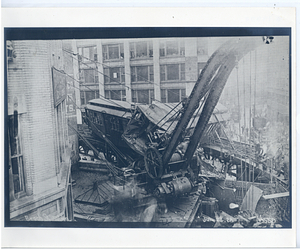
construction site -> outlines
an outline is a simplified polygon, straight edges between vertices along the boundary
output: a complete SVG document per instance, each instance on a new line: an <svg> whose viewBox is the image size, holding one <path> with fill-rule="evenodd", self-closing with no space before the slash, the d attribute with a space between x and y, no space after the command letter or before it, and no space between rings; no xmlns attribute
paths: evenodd
<svg viewBox="0 0 300 249"><path fill-rule="evenodd" d="M283 103L285 111L277 109L279 105L270 107L271 100L277 97L284 98L276 93L271 95L258 80L267 75L259 75L261 65L258 61L257 50L261 51L283 40L275 37L242 37L225 41L215 50L204 65L189 95L174 103L165 103L154 99L148 104L101 98L91 100L86 104L82 117L83 123L77 126L77 133L79 141L79 163L72 168L72 177L74 220L78 222L89 222L94 225L108 227L225 228L282 228L291 227L290 174L290 139L288 101ZM281 92L289 92L288 57L279 55L281 62L285 59L284 73L271 72L287 82L273 82ZM273 80L275 75L266 80Z"/></svg>
<svg viewBox="0 0 300 249"><path fill-rule="evenodd" d="M213 228L288 228L292 227L291 210L291 117L290 36L235 36L229 37L211 37L67 40L12 40L6 42L8 99L6 159L6 207L7 221L17 225L29 222L64 222L78 227Z"/></svg>

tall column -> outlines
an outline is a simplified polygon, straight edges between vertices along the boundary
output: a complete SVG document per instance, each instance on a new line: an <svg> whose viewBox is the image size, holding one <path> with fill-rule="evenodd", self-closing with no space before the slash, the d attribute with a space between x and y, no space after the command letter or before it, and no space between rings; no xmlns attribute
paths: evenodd
<svg viewBox="0 0 300 249"><path fill-rule="evenodd" d="M125 78L126 96L126 101L128 102L132 102L131 89L131 78L130 61L130 52L129 41L127 40L125 41L124 42L124 62Z"/></svg>
<svg viewBox="0 0 300 249"><path fill-rule="evenodd" d="M104 97L105 95L104 78L103 61L102 43L102 41L101 40L97 40L97 59L99 63L96 63L98 68L99 87L99 95L100 97Z"/></svg>
<svg viewBox="0 0 300 249"><path fill-rule="evenodd" d="M77 59L73 59L73 76L75 80L74 79L75 92L75 96L76 108L77 124L82 124L82 119L81 110L77 108L81 106L80 90L79 81L79 68L78 61ZM77 54L77 45L75 40L73 40L71 44L72 48L72 51L75 53L73 54Z"/></svg>
<svg viewBox="0 0 300 249"><path fill-rule="evenodd" d="M159 54L159 40L155 39L153 41L153 58L154 82L154 98L157 100L161 101L160 76L160 71Z"/></svg>

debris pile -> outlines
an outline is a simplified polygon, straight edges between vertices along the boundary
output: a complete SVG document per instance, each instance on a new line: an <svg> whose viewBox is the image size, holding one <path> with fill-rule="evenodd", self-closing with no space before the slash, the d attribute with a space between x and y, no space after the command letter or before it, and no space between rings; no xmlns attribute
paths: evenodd
<svg viewBox="0 0 300 249"><path fill-rule="evenodd" d="M193 223L192 227L201 228L199 227L208 228L279 228L283 226L276 222L276 218L269 218L263 217L254 212L250 211L239 211L237 215L232 216L223 211L215 211L213 218L207 215L202 212L198 214Z"/></svg>

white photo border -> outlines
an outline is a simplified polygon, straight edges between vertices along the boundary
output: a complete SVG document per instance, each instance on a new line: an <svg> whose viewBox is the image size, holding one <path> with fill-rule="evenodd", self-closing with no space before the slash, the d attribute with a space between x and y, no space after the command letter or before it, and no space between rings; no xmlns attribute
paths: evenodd
<svg viewBox="0 0 300 249"><path fill-rule="evenodd" d="M31 9L27 8L8 8L2 9L2 26L1 33L3 37L5 27L118 27L256 27L290 27L292 31L292 55L296 55L296 33L295 8L228 8L150 8L47 8L43 9L35 8ZM293 220L293 227L289 229L199 229L155 229L77 228L22 228L4 227L4 212L2 212L1 223L2 247L79 247L83 248L94 247L188 247L222 247L226 246L235 247L287 247L296 245L296 219ZM292 56L292 134L293 138L292 153L292 172L296 172L296 101L296 75L295 56ZM296 218L296 174L292 174L292 217ZM1 198L2 210L4 206L4 198ZM116 18L112 21L112 10ZM5 61L1 53L1 62ZM3 186L3 177L1 177L1 186ZM1 67L2 75L5 68ZM4 189L2 188L2 196L4 196ZM1 44L4 49L3 38ZM2 148L2 159L4 153Z"/></svg>

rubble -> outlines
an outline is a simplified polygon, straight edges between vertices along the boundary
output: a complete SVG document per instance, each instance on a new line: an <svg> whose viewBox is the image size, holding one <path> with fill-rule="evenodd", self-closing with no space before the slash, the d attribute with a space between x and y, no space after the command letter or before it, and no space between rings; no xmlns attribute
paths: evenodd
<svg viewBox="0 0 300 249"><path fill-rule="evenodd" d="M222 228L228 228L232 227L239 228L259 228L257 227L264 228L281 228L282 224L274 223L275 219L269 218L260 218L258 214L254 214L256 215L248 219L244 217L244 216L240 214L235 216L231 216L223 211L217 211L219 212L215 212L215 219L203 214L198 215L194 222L193 226L196 227L204 227L209 228L207 227Z"/></svg>
<svg viewBox="0 0 300 249"><path fill-rule="evenodd" d="M274 198L274 193L265 193L264 188L273 182L272 162L282 156L283 147L279 148L283 141L272 141L268 148L263 149L264 144L259 141L251 142L251 133L246 126L240 127L236 134L243 134L236 142L227 136L223 126L229 119L226 107L221 111L219 100L230 71L236 66L236 62L229 59L239 55L239 59L258 45L240 38L236 43L226 43L218 49L201 73L199 79L195 84L191 95L184 102L168 104L154 101L149 105L138 105L126 108L121 104L112 105L100 99L91 101L86 108L86 120L96 140L78 134L82 140L91 150L87 153L91 160L80 160L80 169L102 173L111 172L111 181L101 182L94 181L75 200L76 204L103 205L109 202L113 215L113 221L122 222L140 222L149 223L157 219L166 225L178 222L190 225L194 221L195 226L208 227L274 227L277 221L268 202L262 196ZM267 123L261 122L261 127L270 138L276 137L278 129L284 131L284 126L272 127ZM158 219L159 200L168 201L172 206ZM235 183L231 186L225 185L229 175ZM259 204L267 207L260 209L264 215L256 211ZM276 192L284 193L282 197L287 197L288 190ZM288 166L288 159L279 163ZM221 66L219 59L225 57ZM284 133L282 138L286 138L288 134ZM95 161L96 156L100 161ZM197 191L197 196L193 195Z"/></svg>
<svg viewBox="0 0 300 249"><path fill-rule="evenodd" d="M243 227L247 227L250 222L251 221L241 215L238 215L237 217L238 221Z"/></svg>
<svg viewBox="0 0 300 249"><path fill-rule="evenodd" d="M216 221L216 220L204 214L200 214L202 215L199 215L195 218L193 226L196 227L202 227L206 228L213 227Z"/></svg>
<svg viewBox="0 0 300 249"><path fill-rule="evenodd" d="M217 228L275 228L279 228L284 227L273 217L268 217L269 213L265 213L264 215L259 214L250 210L239 211L237 215L230 215L222 210L218 210L214 212L214 216L209 216L203 213L203 208L200 206L199 210L192 226L194 227Z"/></svg>
<svg viewBox="0 0 300 249"><path fill-rule="evenodd" d="M244 226L239 223L235 223L232 227L243 228Z"/></svg>

